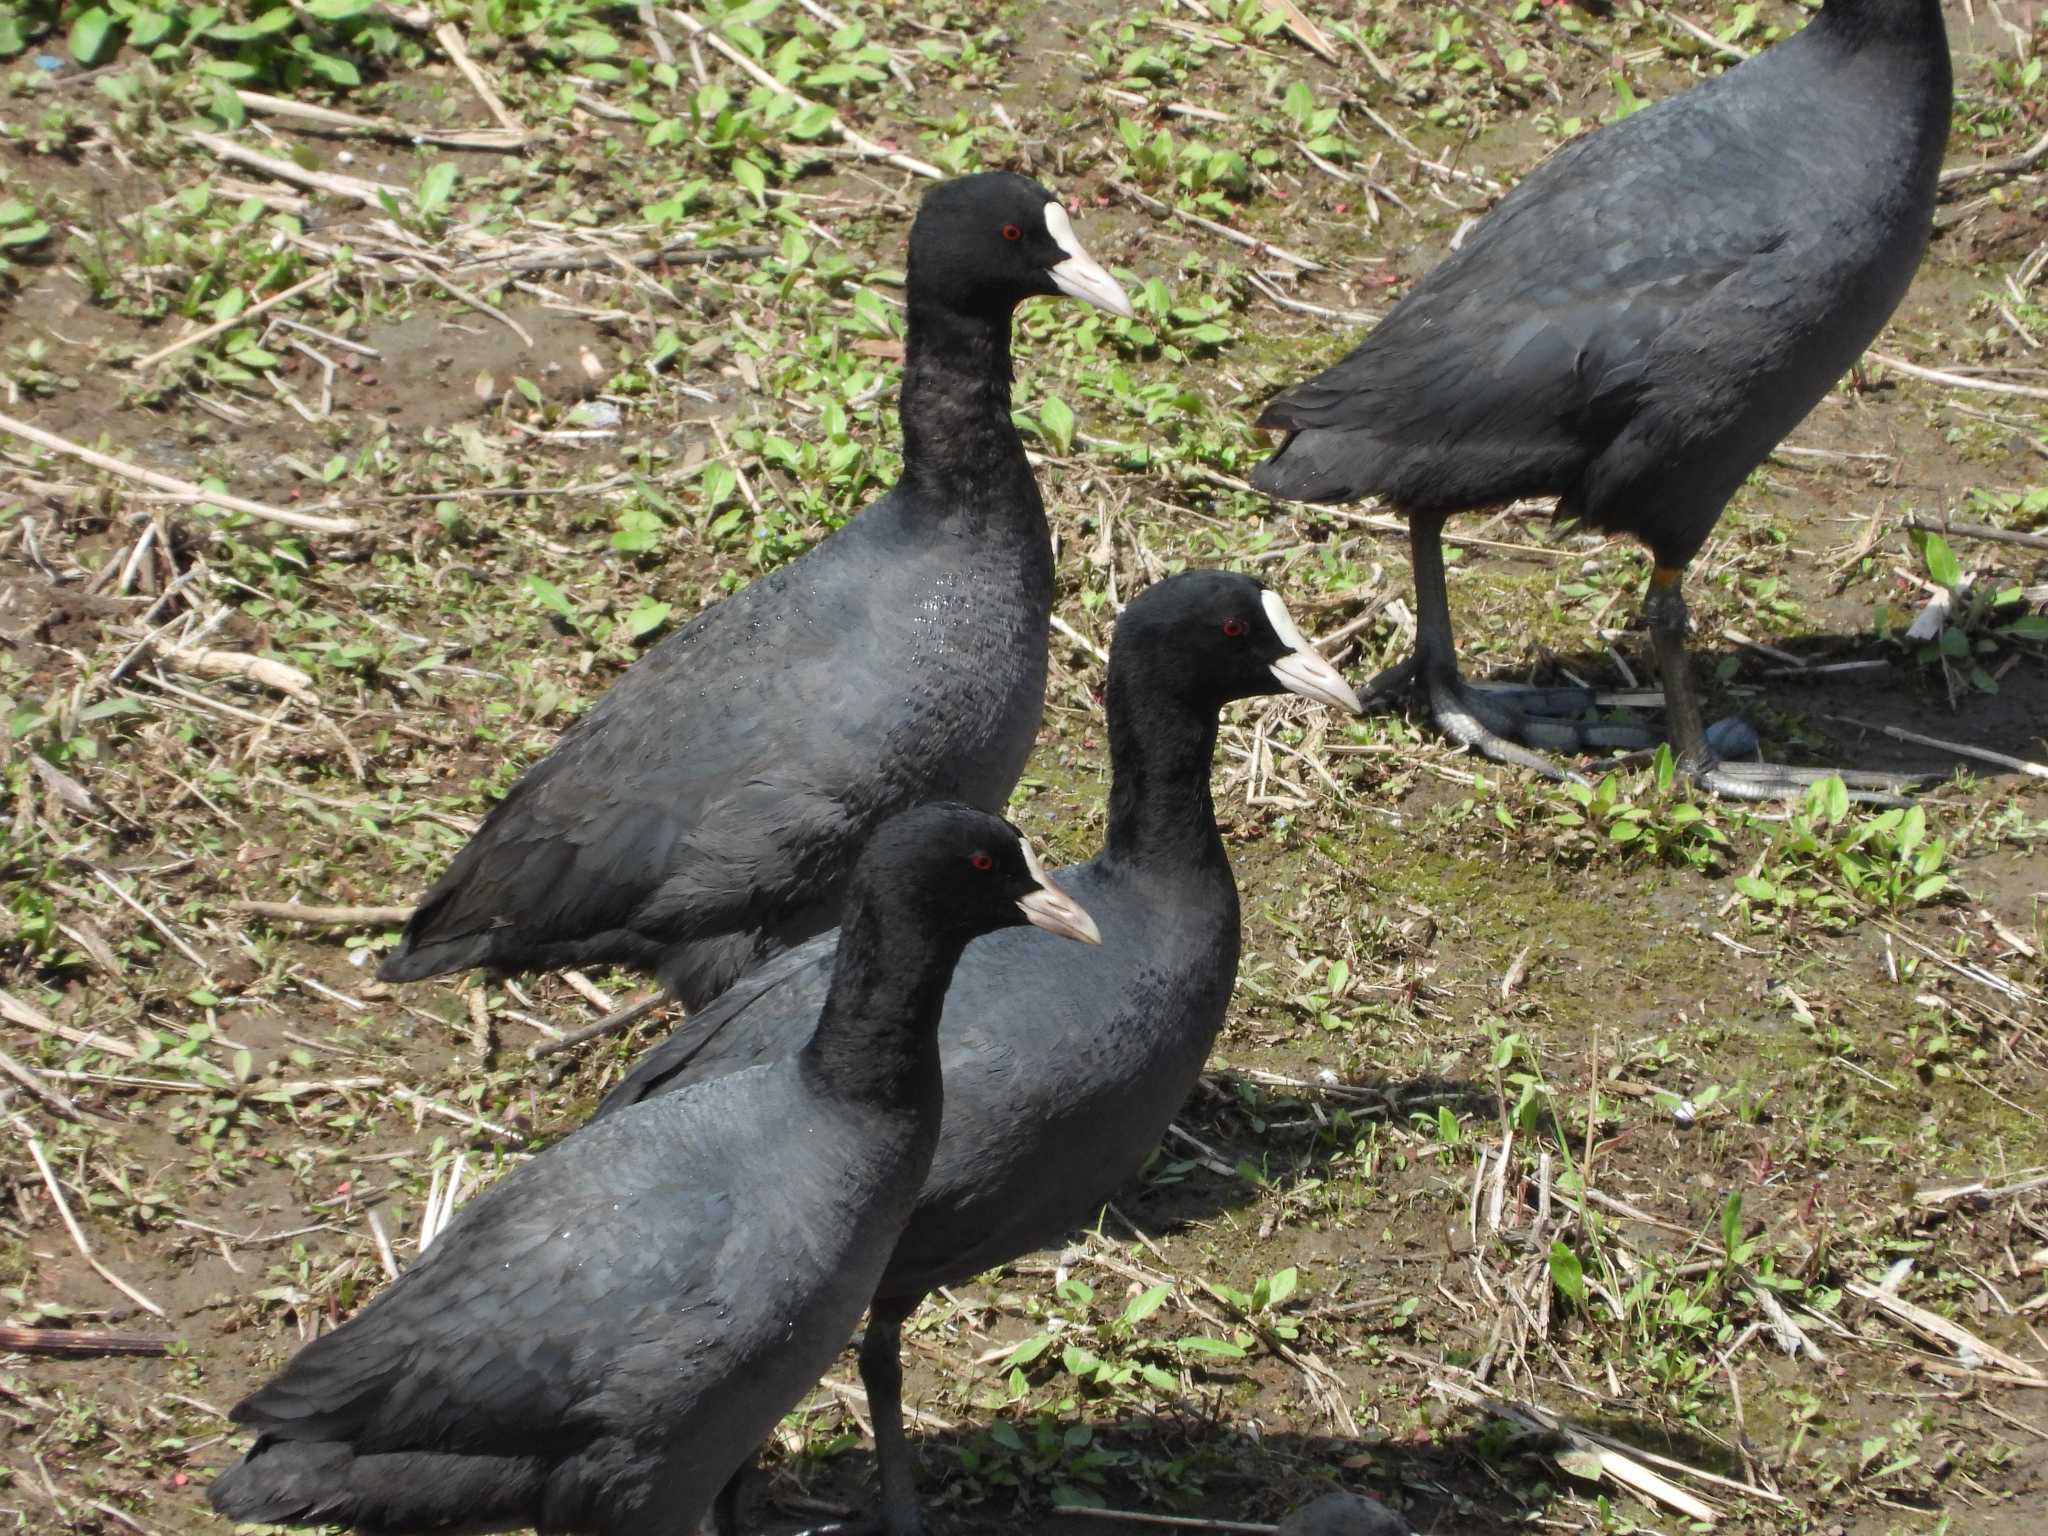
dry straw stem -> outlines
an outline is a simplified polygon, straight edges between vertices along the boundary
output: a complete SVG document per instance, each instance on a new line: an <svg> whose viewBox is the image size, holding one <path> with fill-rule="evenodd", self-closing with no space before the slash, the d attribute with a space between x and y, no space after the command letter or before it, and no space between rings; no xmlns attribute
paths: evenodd
<svg viewBox="0 0 2048 1536"><path fill-rule="evenodd" d="M200 676L240 678L280 692L302 703L318 704L310 675L284 662L243 653L204 648L165 649L157 653L159 664L174 670Z"/></svg>
<svg viewBox="0 0 2048 1536"><path fill-rule="evenodd" d="M361 525L353 519L320 516L279 508L226 493L210 491L194 483L154 471L102 453L4 414L0 414L0 431L54 452L192 504L205 504L310 532L345 534L359 532Z"/></svg>
<svg viewBox="0 0 2048 1536"><path fill-rule="evenodd" d="M17 1120L16 1124L26 1143L64 1226L81 1257L110 1285L143 1309L160 1318L168 1316L163 1309L116 1274L96 1257L64 1198L61 1187L38 1138Z"/></svg>
<svg viewBox="0 0 2048 1536"><path fill-rule="evenodd" d="M336 173L310 170L291 162L251 150L221 135L195 131L188 134L189 139L223 160L243 165L279 180L360 203L380 213L385 211L385 196L402 202L411 200L411 191L403 186L386 185Z"/></svg>
<svg viewBox="0 0 2048 1536"><path fill-rule="evenodd" d="M2048 388L2010 383L1924 367L1887 354L1871 351L1865 355L1871 361L1910 377L1956 389L2048 401Z"/></svg>
<svg viewBox="0 0 2048 1536"><path fill-rule="evenodd" d="M1836 715L1825 715L1828 720L1860 729L1879 732L1893 739L1941 750L2006 768L2037 779L2048 780L2048 765L1968 744L1949 741L1891 725L1874 723Z"/></svg>
<svg viewBox="0 0 2048 1536"><path fill-rule="evenodd" d="M1947 537L2003 543L2048 552L2048 535L2044 535L1967 522L1936 523L1919 519L1907 519L1906 526L1912 529L1937 533Z"/></svg>
<svg viewBox="0 0 2048 1536"><path fill-rule="evenodd" d="M166 1354L176 1339L173 1335L0 1326L0 1349L25 1353L87 1358L121 1355L154 1356Z"/></svg>
<svg viewBox="0 0 2048 1536"><path fill-rule="evenodd" d="M668 13L673 19L741 69L764 88L808 108L819 105L769 74L719 33L686 12L671 9ZM852 128L835 112L831 114L831 130L864 158L878 161L928 179L945 180L945 172L925 161L887 148L867 138Z"/></svg>
<svg viewBox="0 0 2048 1536"><path fill-rule="evenodd" d="M136 361L132 366L138 371L143 371L177 354L238 326L244 325L251 319L299 295L333 280L336 273L330 270L319 273L239 311L234 315L185 336Z"/></svg>
<svg viewBox="0 0 2048 1536"><path fill-rule="evenodd" d="M235 94L245 107L258 114L287 117L325 127L411 143L435 144L453 148L480 150L518 150L529 141L523 130L444 131L367 117L319 105L238 89Z"/></svg>
<svg viewBox="0 0 2048 1536"><path fill-rule="evenodd" d="M1868 1302L1898 1322L1958 1352L1970 1351L2019 1379L2016 1384L2048 1386L2048 1376L2039 1367L2000 1349L1951 1321L1879 1287L1851 1280L1845 1287L1850 1294Z"/></svg>
<svg viewBox="0 0 2048 1536"><path fill-rule="evenodd" d="M507 108L488 79L470 56L460 30L452 23L445 23L436 28L434 37L482 100L486 108L506 132L517 136L522 142L530 137L524 126Z"/></svg>
<svg viewBox="0 0 2048 1536"><path fill-rule="evenodd" d="M221 904L226 911L280 921L292 921L317 926L347 927L380 925L404 922L411 914L411 906L311 906L294 903L253 900L232 900Z"/></svg>
<svg viewBox="0 0 2048 1536"><path fill-rule="evenodd" d="M1945 169L1940 176L1940 184L1944 188L1969 181L2005 175L2023 174L2048 161L2048 134L2044 134L2025 150L2011 156Z"/></svg>
<svg viewBox="0 0 2048 1536"><path fill-rule="evenodd" d="M87 1032L53 1021L25 1002L0 988L0 1018L40 1034L130 1060L137 1060L138 1054L134 1047L96 1032Z"/></svg>

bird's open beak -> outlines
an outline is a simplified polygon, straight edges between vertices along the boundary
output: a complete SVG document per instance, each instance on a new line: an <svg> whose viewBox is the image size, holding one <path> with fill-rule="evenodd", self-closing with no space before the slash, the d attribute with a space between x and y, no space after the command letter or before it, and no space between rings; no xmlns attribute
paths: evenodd
<svg viewBox="0 0 2048 1536"><path fill-rule="evenodd" d="M1087 912L1051 882L1027 840L1020 841L1028 868L1040 888L1018 899L1018 905L1032 925L1060 936L1095 945L1102 943L1100 932Z"/></svg>
<svg viewBox="0 0 2048 1536"><path fill-rule="evenodd" d="M1133 318L1134 310L1129 299L1117 281L1089 255L1078 240L1066 210L1057 200L1045 204L1045 219L1048 232L1067 257L1049 269L1052 279L1060 291L1125 318Z"/></svg>
<svg viewBox="0 0 2048 1536"><path fill-rule="evenodd" d="M1318 652L1301 634L1279 597L1271 591L1262 593L1262 601L1268 621L1281 642L1290 647L1290 653L1271 663L1271 672L1288 692L1335 706L1353 714L1361 712L1358 696L1339 670Z"/></svg>

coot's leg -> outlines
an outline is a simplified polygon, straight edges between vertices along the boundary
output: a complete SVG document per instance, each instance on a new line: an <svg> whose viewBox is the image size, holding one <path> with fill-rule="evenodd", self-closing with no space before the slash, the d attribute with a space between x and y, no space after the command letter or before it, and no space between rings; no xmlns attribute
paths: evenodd
<svg viewBox="0 0 2048 1536"><path fill-rule="evenodd" d="M1768 763L1740 763L1721 760L1712 749L1686 651L1687 610L1681 588L1682 568L1659 566L1653 573L1644 607L1661 673L1671 741L1678 768L1700 786L1723 798L1757 801L1797 798L1812 784L1838 773L1854 798L1872 804L1899 805L1910 803L1898 793L1923 781L1924 777L1819 768L1798 768Z"/></svg>
<svg viewBox="0 0 2048 1536"><path fill-rule="evenodd" d="M917 1497L914 1456L904 1432L902 1406L901 1334L903 1322L914 1312L921 1297L874 1302L860 1350L859 1364L874 1430L882 1491L881 1530L884 1536L923 1536L925 1527Z"/></svg>
<svg viewBox="0 0 2048 1536"><path fill-rule="evenodd" d="M916 1493L913 1453L904 1432L902 1411L901 1328L923 1297L919 1297L873 1302L859 1349L859 1366L873 1427L881 1489L881 1507L877 1518L810 1529L802 1536L924 1536L925 1526Z"/></svg>
<svg viewBox="0 0 2048 1536"><path fill-rule="evenodd" d="M1509 738L1527 735L1530 724L1510 700L1471 687L1459 674L1449 610L1441 542L1443 518L1410 515L1410 537L1417 606L1416 680L1426 689L1437 725L1450 737L1495 762L1522 767L1553 779L1575 779L1576 775Z"/></svg>
<svg viewBox="0 0 2048 1536"><path fill-rule="evenodd" d="M740 1500L744 1484L756 1466L758 1453L750 1455L730 1476L715 1500L703 1528L703 1536L738 1536L741 1528L738 1517Z"/></svg>

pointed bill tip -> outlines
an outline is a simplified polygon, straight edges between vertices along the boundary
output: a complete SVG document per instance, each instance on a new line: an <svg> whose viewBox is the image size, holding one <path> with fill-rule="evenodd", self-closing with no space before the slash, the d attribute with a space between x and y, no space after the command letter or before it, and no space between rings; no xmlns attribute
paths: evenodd
<svg viewBox="0 0 2048 1536"><path fill-rule="evenodd" d="M1045 204L1046 229L1067 257L1049 269L1052 280L1060 291L1124 318L1135 318L1135 311L1126 293L1113 277L1090 256L1080 242L1063 205L1055 201Z"/></svg>
<svg viewBox="0 0 2048 1536"><path fill-rule="evenodd" d="M1101 945L1102 937L1092 918L1083 908L1050 880L1028 840L1020 839L1027 867L1040 888L1018 899L1018 906L1032 925L1060 936L1093 945Z"/></svg>

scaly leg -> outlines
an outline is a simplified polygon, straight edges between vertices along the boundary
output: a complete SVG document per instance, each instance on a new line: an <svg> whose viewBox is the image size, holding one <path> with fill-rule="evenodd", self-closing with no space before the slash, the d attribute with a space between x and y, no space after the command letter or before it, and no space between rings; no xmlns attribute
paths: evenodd
<svg viewBox="0 0 2048 1536"><path fill-rule="evenodd" d="M1443 518L1410 516L1410 537L1417 601L1417 642L1414 657L1374 679L1360 697L1366 706L1398 687L1425 690L1435 719L1445 734L1492 761L1522 767L1554 779L1574 779L1578 776L1522 744L1528 742L1561 752L1607 747L1637 748L1652 739L1641 728L1609 722L1581 722L1568 718L1593 708L1592 692L1582 689L1483 689L1472 686L1459 673L1450 617L1441 542Z"/></svg>
<svg viewBox="0 0 2048 1536"><path fill-rule="evenodd" d="M1899 792L1922 782L1921 777L1819 768L1798 768L1768 763L1738 763L1721 760L1712 749L1686 651L1687 611L1681 587L1682 568L1658 566L1653 573L1644 607L1662 677L1671 740L1677 767L1700 786L1724 798L1752 801L1798 798L1809 785L1838 773L1854 798L1871 804L1906 805Z"/></svg>
<svg viewBox="0 0 2048 1536"><path fill-rule="evenodd" d="M901 1328L922 1298L873 1302L859 1350L859 1367L873 1425L881 1490L879 1517L815 1528L802 1536L925 1536L925 1527L917 1496L913 1453L904 1431L902 1409Z"/></svg>

